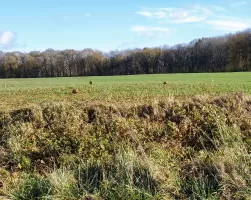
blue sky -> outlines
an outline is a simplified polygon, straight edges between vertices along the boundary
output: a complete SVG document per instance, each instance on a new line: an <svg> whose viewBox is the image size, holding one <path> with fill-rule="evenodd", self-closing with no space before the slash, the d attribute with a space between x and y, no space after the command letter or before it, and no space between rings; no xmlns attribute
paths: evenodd
<svg viewBox="0 0 251 200"><path fill-rule="evenodd" d="M80 50L86 48L98 49L103 51L118 50L133 48L153 47L167 45L172 45L180 43L187 43L197 38L223 35L226 33L233 33L251 27L251 0L238 1L226 0L213 0L209 1L195 0L172 1L166 0L75 0L21 0L10 0L0 2L0 50L5 51L22 51L27 52L35 50L43 51L48 48L52 48L57 50L70 49Z"/></svg>

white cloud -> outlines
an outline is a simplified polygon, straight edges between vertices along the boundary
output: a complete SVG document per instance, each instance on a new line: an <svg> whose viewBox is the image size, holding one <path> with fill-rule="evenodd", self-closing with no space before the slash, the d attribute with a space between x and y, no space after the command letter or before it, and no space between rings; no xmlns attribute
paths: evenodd
<svg viewBox="0 0 251 200"><path fill-rule="evenodd" d="M147 17L162 20L166 20L173 23L187 23L200 22L205 20L210 16L216 16L217 11L218 12L227 11L226 9L220 6L216 6L214 5L206 7L207 6L194 5L194 6L187 8L170 8L172 7L164 8L153 8L155 9L147 8L143 8L145 9L136 13L138 14Z"/></svg>
<svg viewBox="0 0 251 200"><path fill-rule="evenodd" d="M146 11L142 11L140 12L136 12L137 14L142 15L148 17L152 17L154 13Z"/></svg>
<svg viewBox="0 0 251 200"><path fill-rule="evenodd" d="M168 14L169 19L174 23L184 23L199 22L204 20L205 18L205 14L194 9L193 10L189 10L181 8L177 9L169 9Z"/></svg>
<svg viewBox="0 0 251 200"><path fill-rule="evenodd" d="M251 27L251 20L243 18L239 18L229 15L234 10L229 7L223 7L219 5L209 5L205 6L199 5L194 5L189 7L183 7L175 8L171 7L161 8L141 8L141 11L137 12L137 14L148 18L155 19L157 23L169 23L177 24L192 23L196 23L196 25L203 25L201 24L207 25L208 28L217 30L232 31L238 31L246 29ZM236 2L230 5L233 7L242 6L248 3L245 1Z"/></svg>
<svg viewBox="0 0 251 200"><path fill-rule="evenodd" d="M231 7L238 7L246 5L248 3L245 1L241 1L237 2L230 4Z"/></svg>
<svg viewBox="0 0 251 200"><path fill-rule="evenodd" d="M216 12L227 12L229 11L225 8L221 6L216 5L212 5L208 7Z"/></svg>
<svg viewBox="0 0 251 200"><path fill-rule="evenodd" d="M169 36L171 32L169 28L161 27L144 26L133 26L132 28L131 26L131 31L138 33L139 36L142 37L159 38L161 38Z"/></svg>
<svg viewBox="0 0 251 200"><path fill-rule="evenodd" d="M85 16L91 16L91 14L90 13L86 13Z"/></svg>
<svg viewBox="0 0 251 200"><path fill-rule="evenodd" d="M214 29L228 31L237 31L246 29L250 27L250 24L245 22L242 22L234 20L209 20L207 21L206 22L206 23L214 28Z"/></svg>
<svg viewBox="0 0 251 200"><path fill-rule="evenodd" d="M3 31L5 32L0 32L0 48L3 49L7 49L12 48L15 44L16 40L16 36L13 32L9 31Z"/></svg>
<svg viewBox="0 0 251 200"><path fill-rule="evenodd" d="M143 11L137 12L137 14L142 15L146 17L151 17L159 19L162 19L168 17L167 13L163 11L159 10L155 10L157 11L151 11L153 12L147 11Z"/></svg>
<svg viewBox="0 0 251 200"><path fill-rule="evenodd" d="M200 27L205 27L209 29L232 32L244 30L251 27L251 19L247 18L243 18L234 16L234 8L246 5L248 1L244 1L234 2L223 7L219 5L195 5L188 7L176 7L145 8L141 8L141 10L137 12L137 14L151 19L155 19L157 24L183 24L187 23L194 24ZM154 35L153 31L141 31L136 31L141 35L150 36ZM170 29L169 32L167 31L166 35L170 34ZM163 33L161 34L163 38Z"/></svg>
<svg viewBox="0 0 251 200"><path fill-rule="evenodd" d="M203 16L186 16L182 17L176 17L175 21L174 19L173 22L176 23L191 23L204 21L206 18Z"/></svg>

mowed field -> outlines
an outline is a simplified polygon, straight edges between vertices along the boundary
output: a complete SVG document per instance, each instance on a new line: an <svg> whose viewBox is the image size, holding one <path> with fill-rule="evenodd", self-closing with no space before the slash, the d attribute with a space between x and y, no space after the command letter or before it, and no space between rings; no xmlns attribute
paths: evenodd
<svg viewBox="0 0 251 200"><path fill-rule="evenodd" d="M251 72L244 72L242 73L207 73L185 74L169 74L147 75L117 76L85 77L46 78L28 79L0 79L0 109L13 109L27 105L51 101L82 101L91 104L102 104L109 103L113 104L132 103L145 103L157 100L159 101L172 97L182 98L189 97L196 95L215 95L239 92L251 94ZM72 94L72 89L78 89L78 94ZM93 81L93 85L89 85L89 81ZM166 81L166 86L162 83Z"/></svg>

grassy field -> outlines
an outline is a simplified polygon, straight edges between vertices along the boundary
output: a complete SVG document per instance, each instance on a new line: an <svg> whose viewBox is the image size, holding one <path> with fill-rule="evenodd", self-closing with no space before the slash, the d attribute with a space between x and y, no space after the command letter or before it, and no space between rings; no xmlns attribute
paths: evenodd
<svg viewBox="0 0 251 200"><path fill-rule="evenodd" d="M251 200L251 94L251 73L218 73L216 74L177 74L97 77L55 78L31 79L8 79L0 80L0 200L128 200L174 200L178 199L201 200L222 200L226 199ZM78 94L72 94L73 87L78 90ZM90 79L94 84L89 84Z"/></svg>
<svg viewBox="0 0 251 200"><path fill-rule="evenodd" d="M165 100L170 97L188 97L196 95L215 95L238 92L251 93L251 73L245 72L247 73L219 73L211 74L207 73L203 74L171 74L149 75L121 76L91 77L48 78L32 79L0 79L0 109L9 109L20 106L49 101L66 101L70 102L75 101L81 101L90 104L102 104L106 103L117 104L143 103L150 102L154 100ZM78 94L74 95L71 93L73 88L78 89ZM89 85L90 80L93 81L93 85ZM162 85L165 80L168 85Z"/></svg>

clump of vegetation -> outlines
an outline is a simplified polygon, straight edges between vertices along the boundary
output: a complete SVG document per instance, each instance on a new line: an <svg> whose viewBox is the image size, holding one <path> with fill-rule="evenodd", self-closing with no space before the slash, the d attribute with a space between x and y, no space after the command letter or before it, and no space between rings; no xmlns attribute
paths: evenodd
<svg viewBox="0 0 251 200"><path fill-rule="evenodd" d="M73 89L72 92L73 94L77 94L78 92L78 90L77 89Z"/></svg>
<svg viewBox="0 0 251 200"><path fill-rule="evenodd" d="M27 174L29 175L22 175L25 176L21 178L19 185L15 188L13 190L10 195L11 199L18 200L38 199L44 198L50 195L52 187L50 181L42 177L35 175L31 175Z"/></svg>
<svg viewBox="0 0 251 200"><path fill-rule="evenodd" d="M251 117L250 108L251 97L240 93L229 96L212 97L204 96L197 96L185 101L164 101L126 107L122 106L98 105L89 106L82 102L69 102L37 104L29 107L0 113L0 181L2 185L0 189L0 195L13 199L92 199L96 200L111 199L125 200L130 199L233 199L248 199L251 195L250 128L250 121Z"/></svg>

